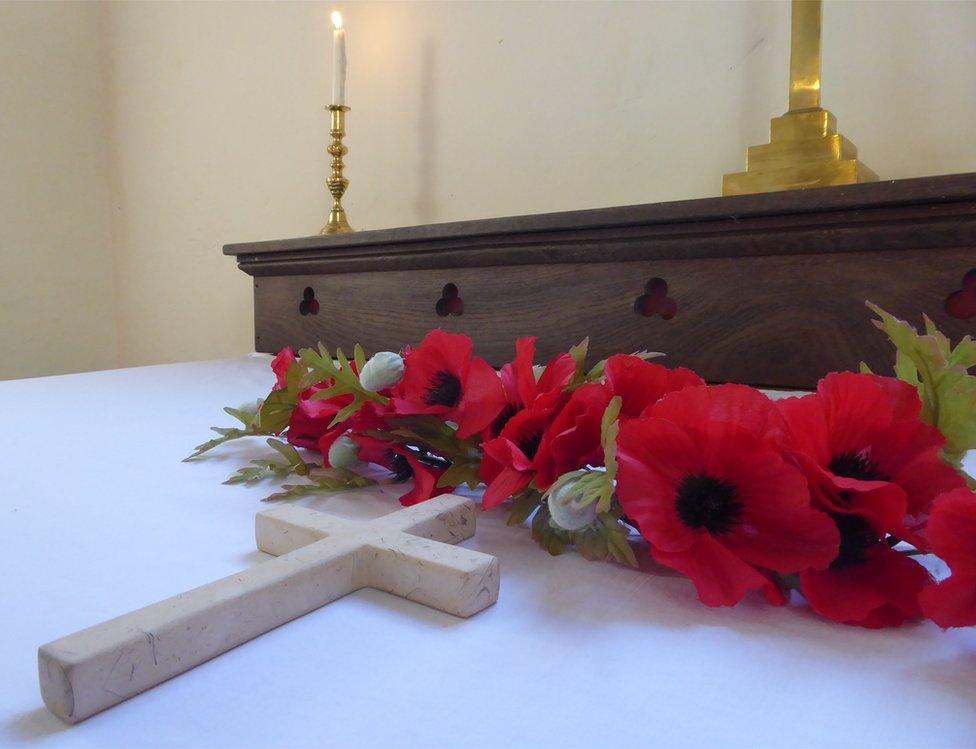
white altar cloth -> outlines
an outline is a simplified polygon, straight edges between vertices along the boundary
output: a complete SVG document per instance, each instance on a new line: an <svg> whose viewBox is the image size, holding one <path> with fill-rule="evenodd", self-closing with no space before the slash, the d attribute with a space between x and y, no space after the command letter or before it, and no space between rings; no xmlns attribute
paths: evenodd
<svg viewBox="0 0 976 749"><path fill-rule="evenodd" d="M270 488L220 485L244 461L269 452L259 439L229 444L200 462L180 462L214 425L231 425L221 408L263 395L272 380L264 357L247 357L0 383L6 426L0 439L0 538L5 558L0 584L0 746L583 747L959 747L976 745L976 629L942 632L930 623L877 632L823 622L798 603L778 609L750 600L733 609L708 609L698 603L690 582L666 573L646 574L568 554L553 558L535 546L527 529L505 527L503 511L482 513L476 537L464 545L497 555L502 568L499 603L468 621L380 592L365 589L303 617L76 726L63 725L43 708L37 685L36 648L55 638L224 576L263 559L253 542L254 515ZM372 517L398 508L392 487L311 500L306 504L351 516Z"/></svg>

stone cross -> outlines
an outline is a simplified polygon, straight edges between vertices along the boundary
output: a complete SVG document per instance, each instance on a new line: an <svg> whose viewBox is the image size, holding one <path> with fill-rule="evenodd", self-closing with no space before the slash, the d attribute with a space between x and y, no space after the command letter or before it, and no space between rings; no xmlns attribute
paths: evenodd
<svg viewBox="0 0 976 749"><path fill-rule="evenodd" d="M475 503L456 495L445 495L361 524L293 505L285 505L256 515L256 538L258 547L276 558L203 586L44 645L38 651L40 686L45 705L61 719L74 724L291 620L366 586L381 590L466 618L496 602L499 585L498 561L493 556L449 545L471 537L475 531Z"/></svg>

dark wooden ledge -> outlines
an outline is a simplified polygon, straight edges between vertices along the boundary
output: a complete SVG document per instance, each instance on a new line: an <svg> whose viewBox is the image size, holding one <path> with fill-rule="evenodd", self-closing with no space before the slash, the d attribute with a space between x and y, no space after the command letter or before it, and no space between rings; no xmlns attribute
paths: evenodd
<svg viewBox="0 0 976 749"><path fill-rule="evenodd" d="M976 199L976 172L847 186L732 197L723 197L373 230L328 237L318 236L225 245L224 254L236 256L241 269L254 276L310 272L323 273L511 265L621 261L857 251L883 243L890 250L969 244L974 241L972 214Z"/></svg>

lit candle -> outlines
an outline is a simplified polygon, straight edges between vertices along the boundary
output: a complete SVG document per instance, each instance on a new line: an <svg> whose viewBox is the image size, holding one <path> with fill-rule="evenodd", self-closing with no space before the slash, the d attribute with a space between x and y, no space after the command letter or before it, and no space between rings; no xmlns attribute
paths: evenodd
<svg viewBox="0 0 976 749"><path fill-rule="evenodd" d="M346 49L345 45L346 37L345 30L342 26L342 17L338 11L332 11L331 20L334 28L333 61L333 85L332 104L337 105L344 105L345 101L346 59Z"/></svg>

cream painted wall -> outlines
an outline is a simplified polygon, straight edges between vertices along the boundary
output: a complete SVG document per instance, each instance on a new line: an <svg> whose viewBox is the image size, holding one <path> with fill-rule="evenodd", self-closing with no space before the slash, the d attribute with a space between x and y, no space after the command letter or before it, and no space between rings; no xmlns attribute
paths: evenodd
<svg viewBox="0 0 976 749"><path fill-rule="evenodd" d="M349 37L348 215L358 229L717 195L722 173L744 168L745 148L767 139L768 120L786 108L789 3L777 2L339 2L116 3L108 7L105 41L111 74L112 170L120 364L137 364L232 355L251 350L251 281L220 253L222 243L314 234L323 221L330 44L327 15L336 4L345 14ZM824 20L824 102L870 166L887 179L976 170L976 140L971 135L976 115L976 2L847 2L828 0Z"/></svg>
<svg viewBox="0 0 976 749"><path fill-rule="evenodd" d="M117 336L115 311L109 154L108 67L103 51L105 7L81 3L0 3L0 352L0 379L111 367L117 364Z"/></svg>

